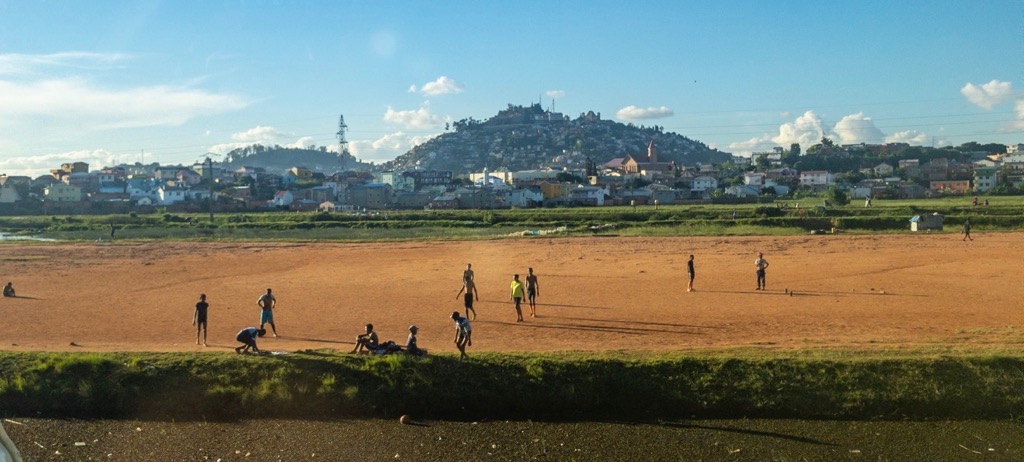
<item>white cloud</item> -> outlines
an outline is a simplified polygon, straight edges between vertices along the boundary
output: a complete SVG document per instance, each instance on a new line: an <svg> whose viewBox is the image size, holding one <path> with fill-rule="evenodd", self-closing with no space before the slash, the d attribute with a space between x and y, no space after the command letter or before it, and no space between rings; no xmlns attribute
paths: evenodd
<svg viewBox="0 0 1024 462"><path fill-rule="evenodd" d="M653 119L669 117L675 114L667 106L642 108L632 105L620 109L616 113L616 118L623 120L630 120Z"/></svg>
<svg viewBox="0 0 1024 462"><path fill-rule="evenodd" d="M726 150L735 154L747 156L754 152L762 152L767 151L776 146L776 143L772 141L768 136L763 137L755 137L745 141L731 143L728 145Z"/></svg>
<svg viewBox="0 0 1024 462"><path fill-rule="evenodd" d="M284 145L286 147L291 148L302 149L309 148L315 145L311 136L304 136L292 143Z"/></svg>
<svg viewBox="0 0 1024 462"><path fill-rule="evenodd" d="M1018 98L1015 104L1016 120L1011 123L1011 130L1024 130L1024 98Z"/></svg>
<svg viewBox="0 0 1024 462"><path fill-rule="evenodd" d="M744 141L729 144L727 149L738 155L748 155L754 152L763 152L779 146L786 148L797 142L804 149L819 143L823 137L828 137L838 144L850 144L863 143L876 144L888 141L884 134L874 124L873 120L862 113L847 115L831 128L821 117L813 111L808 110L793 121L779 125L778 134L767 134ZM910 139L915 136L928 137L914 132L901 132L900 136Z"/></svg>
<svg viewBox="0 0 1024 462"><path fill-rule="evenodd" d="M407 129L428 129L437 128L443 124L446 120L445 118L437 115L431 114L427 108L422 107L417 110L396 111L389 106L383 118L385 121L401 125Z"/></svg>
<svg viewBox="0 0 1024 462"><path fill-rule="evenodd" d="M993 80L980 86L972 83L967 83L960 91L966 97L967 101L980 107L986 109L992 109L993 106L1012 99L1012 84L1009 82Z"/></svg>
<svg viewBox="0 0 1024 462"><path fill-rule="evenodd" d="M921 146L928 145L931 141L930 137L926 134L915 130L904 130L892 134L886 137L884 141L886 143L906 143L912 145Z"/></svg>
<svg viewBox="0 0 1024 462"><path fill-rule="evenodd" d="M279 140L283 138L292 135L280 131L273 127L267 126L257 126L244 131L235 133L229 137L235 142L218 144L212 146L207 149L208 152L216 154L225 154L236 149L258 144L266 146L272 146L281 144ZM284 145L287 147L304 147L306 146L297 144L310 137L302 137L296 143Z"/></svg>
<svg viewBox="0 0 1024 462"><path fill-rule="evenodd" d="M436 96L448 94L456 94L462 92L465 87L454 80L446 76L441 76L434 81L426 83L418 90L416 90L416 86L412 85L409 90L411 92L416 92L418 91L428 96Z"/></svg>
<svg viewBox="0 0 1024 462"><path fill-rule="evenodd" d="M178 126L196 117L213 115L241 109L249 104L245 99L231 95L221 95L190 88L158 85L154 86L117 89L99 88L86 81L76 78L23 83L0 80L0 118L13 120L29 117L38 117L48 120L70 122L93 129L104 129L155 126Z"/></svg>
<svg viewBox="0 0 1024 462"><path fill-rule="evenodd" d="M266 126L258 126L242 132L235 133L231 135L231 138L242 143L253 144L270 142L279 138L285 134L272 127Z"/></svg>
<svg viewBox="0 0 1024 462"><path fill-rule="evenodd" d="M550 90L546 92L547 96L554 99L562 98L565 96L566 92L563 90Z"/></svg>
<svg viewBox="0 0 1024 462"><path fill-rule="evenodd" d="M409 150L418 145L430 140L439 135L412 136L400 131L394 133L388 134L376 140L365 140L351 141L349 144L349 150L354 156L363 161L383 162L393 160L400 155L404 154Z"/></svg>
<svg viewBox="0 0 1024 462"><path fill-rule="evenodd" d="M123 157L119 158L106 150L98 149L96 150L84 150L61 153L48 154L35 156L5 157L0 157L0 172L13 176L22 175L36 177L64 163L75 162L85 162L89 164L91 170L113 165L126 161Z"/></svg>
<svg viewBox="0 0 1024 462"><path fill-rule="evenodd" d="M123 62L133 59L131 55L119 53L66 52L61 52L43 55L15 54L0 54L0 75L30 75L49 74L57 69L64 68L84 70L95 70L121 67Z"/></svg>
<svg viewBox="0 0 1024 462"><path fill-rule="evenodd" d="M875 144L879 144L883 142L885 136L874 124L873 120L862 112L843 117L833 128L834 140L837 144L856 144L860 143Z"/></svg>
<svg viewBox="0 0 1024 462"><path fill-rule="evenodd" d="M791 123L785 123L780 125L778 135L769 138L777 146L782 146L787 148L793 144L798 142L803 149L819 142L825 136L824 123L819 115L811 111L807 111L798 117Z"/></svg>

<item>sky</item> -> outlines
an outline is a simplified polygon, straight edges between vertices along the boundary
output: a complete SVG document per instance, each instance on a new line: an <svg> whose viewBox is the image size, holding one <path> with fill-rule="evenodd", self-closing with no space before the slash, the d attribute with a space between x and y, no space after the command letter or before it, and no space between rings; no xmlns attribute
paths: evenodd
<svg viewBox="0 0 1024 462"><path fill-rule="evenodd" d="M471 117L483 121L510 105L538 104L574 118L592 109L605 119L663 128L738 156L799 142L804 150L827 136L839 144L901 142L924 146L956 146L967 142L1024 144L1024 2L1019 0L701 1L696 0L640 1L347 1L225 0L191 1L103 0L92 1L0 0L0 174L38 176L66 162L88 161L92 170L125 162L193 163L249 144L337 147L338 117L344 115L350 152L363 161L381 163L445 131L445 124Z"/></svg>

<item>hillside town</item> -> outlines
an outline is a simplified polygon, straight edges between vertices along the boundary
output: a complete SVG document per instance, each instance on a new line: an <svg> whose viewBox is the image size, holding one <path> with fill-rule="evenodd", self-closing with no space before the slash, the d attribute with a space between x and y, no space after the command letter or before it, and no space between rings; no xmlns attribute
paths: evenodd
<svg viewBox="0 0 1024 462"><path fill-rule="evenodd" d="M0 213L122 213L160 210L181 212L220 211L351 211L401 209L463 209L715 203L736 203L770 201L780 197L808 197L836 187L854 199L883 198L916 198L989 193L996 189L1017 190L1024 188L1024 144L1006 146L1005 152L958 152L958 157L933 157L926 161L905 158L891 164L883 162L851 172L820 170L798 170L782 163L786 152L782 147L747 158L734 156L731 161L718 165L678 165L660 160L654 140L645 151L599 164L588 159L582 169L486 170L456 176L451 170L403 170L320 172L299 165L281 173L251 166L231 169L209 159L188 166L124 165L93 170L85 162L67 163L38 178L0 175ZM890 144L841 146L844 153L879 152L908 147Z"/></svg>

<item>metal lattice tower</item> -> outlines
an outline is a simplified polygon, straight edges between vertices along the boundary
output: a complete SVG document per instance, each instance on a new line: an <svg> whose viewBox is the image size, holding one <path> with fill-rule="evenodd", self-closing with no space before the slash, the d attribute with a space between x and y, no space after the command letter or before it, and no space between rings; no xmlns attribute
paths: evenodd
<svg viewBox="0 0 1024 462"><path fill-rule="evenodd" d="M336 134L338 139L339 145L339 153L343 154L348 152L348 142L346 138L347 126L344 120L344 116L340 114L339 119L339 124L338 131Z"/></svg>

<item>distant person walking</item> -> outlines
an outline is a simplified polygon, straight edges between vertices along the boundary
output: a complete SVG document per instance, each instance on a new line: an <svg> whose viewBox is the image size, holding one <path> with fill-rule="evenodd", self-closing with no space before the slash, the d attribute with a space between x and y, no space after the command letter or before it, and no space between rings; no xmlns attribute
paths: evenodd
<svg viewBox="0 0 1024 462"><path fill-rule="evenodd" d="M523 320L521 305L524 295L524 286L519 278L519 274L514 274L514 278L511 284L511 289L510 300L514 301L515 309L517 313L517 322L522 322Z"/></svg>
<svg viewBox="0 0 1024 462"><path fill-rule="evenodd" d="M973 241L973 237L971 237L971 229L972 225L969 218L966 218L963 224L963 232L964 236L962 240L963 241L969 240Z"/></svg>
<svg viewBox="0 0 1024 462"><path fill-rule="evenodd" d="M276 331L276 326L274 322L274 310L276 307L276 298L272 293L272 289L268 288L265 293L258 299L257 304L261 309L260 325L260 329L264 329L264 324L270 324L275 338L279 336Z"/></svg>
<svg viewBox="0 0 1024 462"><path fill-rule="evenodd" d="M533 268L528 268L528 274L526 278L526 286L527 296L529 304L531 317L536 317L536 299L539 294L539 284L537 276L533 273Z"/></svg>
<svg viewBox="0 0 1024 462"><path fill-rule="evenodd" d="M456 294L456 299L463 295L464 306L467 318L471 311L473 314L473 319L476 320L476 313L474 307L474 297L476 292L474 283L467 284L465 282L457 295Z"/></svg>
<svg viewBox="0 0 1024 462"><path fill-rule="evenodd" d="M694 255L691 254L687 263L688 284L687 291L691 293L694 289L693 284L694 284L695 274L694 259Z"/></svg>
<svg viewBox="0 0 1024 462"><path fill-rule="evenodd" d="M468 287L472 287L476 297L476 300L479 301L478 293L476 293L475 280L475 275L471 264L467 264L467 268L464 270L463 277L463 282L464 286Z"/></svg>
<svg viewBox="0 0 1024 462"><path fill-rule="evenodd" d="M763 257L763 253L758 251L758 257L755 261L756 272L757 282L757 290L766 290L766 270L770 264Z"/></svg>
<svg viewBox="0 0 1024 462"><path fill-rule="evenodd" d="M209 305L206 299L206 294L201 294L199 300L195 305L195 309L193 317L192 324L197 327L196 337L197 336L196 344L200 345L200 333L202 333L202 345L207 346L207 314Z"/></svg>
<svg viewBox="0 0 1024 462"><path fill-rule="evenodd" d="M241 330L236 336L236 340L242 343L243 345L235 348L236 353L241 353L248 352L250 348L256 353L260 352L257 346L256 341L257 337L262 337L266 335L266 330L261 328L258 329L254 327L248 327Z"/></svg>
<svg viewBox="0 0 1024 462"><path fill-rule="evenodd" d="M472 345L471 338L471 326L470 322L467 318L460 316L459 312L456 311L452 313L451 318L455 323L455 329L456 333L454 342L460 353L460 360L468 359L468 355L466 353L466 347Z"/></svg>

